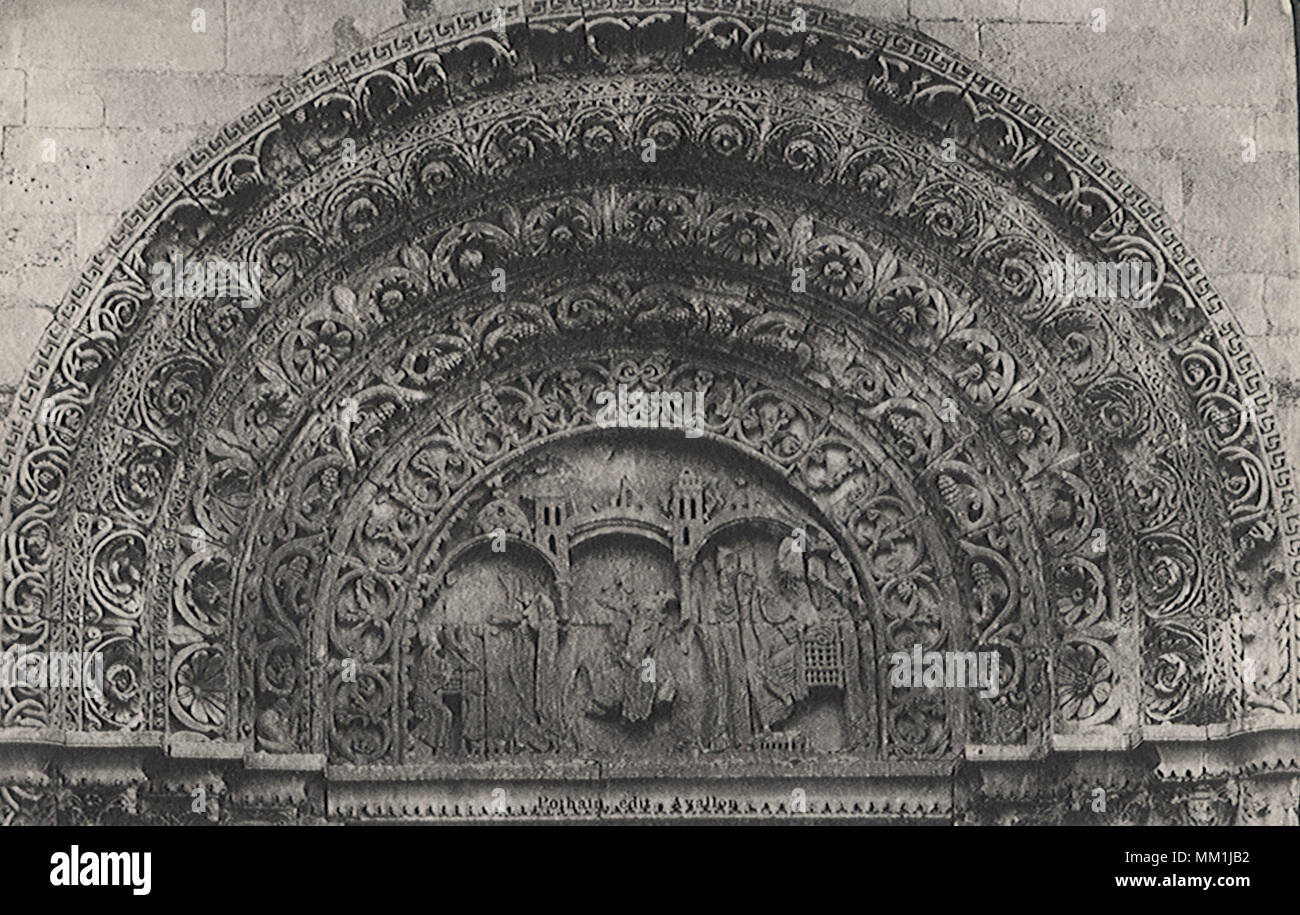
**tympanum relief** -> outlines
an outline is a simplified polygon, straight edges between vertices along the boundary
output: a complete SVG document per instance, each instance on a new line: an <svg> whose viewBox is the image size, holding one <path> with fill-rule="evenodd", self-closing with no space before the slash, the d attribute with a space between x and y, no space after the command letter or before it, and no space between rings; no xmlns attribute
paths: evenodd
<svg viewBox="0 0 1300 915"><path fill-rule="evenodd" d="M1101 768L1143 742L1199 746L1207 733L1270 735L1296 714L1300 533L1293 483L1262 377L1225 305L1157 209L1063 126L921 34L809 7L795 32L771 6L555 3L506 8L504 30L486 14L415 25L286 87L176 164L132 211L60 310L16 400L4 451L2 647L12 652L85 651L103 658L105 690L95 695L0 687L0 725L26 735L53 732L294 773L301 808L311 779L327 785L343 811L368 810L367 778L378 792L445 790L441 778L594 771L810 773L857 779L846 811L956 817L955 765L1020 767L1043 798L1074 789L1034 766L1051 753L1081 753ZM182 260L256 266L262 295L206 298L150 292L152 268ZM997 662L990 689L942 688L890 677L893 656L965 651ZM1049 288L1050 264L1124 263L1140 279L1136 302ZM423 803L434 817L462 815L442 794ZM0 793L15 810L29 801L26 783Z"/></svg>
<svg viewBox="0 0 1300 915"><path fill-rule="evenodd" d="M868 610L842 553L789 493L744 462L703 445L684 449L626 433L602 433L551 453L538 472L511 470L470 501L459 529L424 558L410 626L406 713L408 758L558 751L626 755L777 748L827 751L874 745L875 648Z"/></svg>

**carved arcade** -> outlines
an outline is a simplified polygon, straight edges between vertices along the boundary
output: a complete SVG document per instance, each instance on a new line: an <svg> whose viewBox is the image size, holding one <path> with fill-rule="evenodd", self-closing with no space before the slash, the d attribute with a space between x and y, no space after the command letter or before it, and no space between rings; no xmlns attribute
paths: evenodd
<svg viewBox="0 0 1300 915"><path fill-rule="evenodd" d="M370 816L400 789L421 817L479 815L487 802L454 786L503 778L571 786L556 815L757 815L790 802L752 793L799 770L832 816L1069 821L1078 784L1043 776L1029 801L1004 770L1076 753L1087 778L1110 779L1114 754L1141 771L1112 785L1133 803L1118 820L1184 819L1194 796L1209 820L1294 817L1300 522L1266 387L1225 307L1154 207L1056 122L920 35L811 8L801 33L750 4L508 7L504 34L484 15L417 25L287 87L179 162L129 215L63 305L16 400L4 449L2 649L98 652L106 663L104 694L0 689L0 759L12 763L0 799L21 813L57 791L29 766L39 734L92 735L126 760L121 782L142 786L145 748L165 754L175 784L224 779L234 806L263 803L291 818ZM998 653L997 692L890 685L887 657L916 647ZM146 278L176 256L256 265L259 299L153 298ZM600 423L598 392L698 392L699 435ZM1044 266L1070 259L1133 262L1150 279L1140 301L1049 295ZM1228 751L1201 772L1171 761L1221 740L1263 755L1263 770ZM600 793L624 776L649 794ZM1124 753L1159 744L1161 763ZM547 802L530 800L519 815L549 815ZM958 141L957 161L937 154L943 138Z"/></svg>

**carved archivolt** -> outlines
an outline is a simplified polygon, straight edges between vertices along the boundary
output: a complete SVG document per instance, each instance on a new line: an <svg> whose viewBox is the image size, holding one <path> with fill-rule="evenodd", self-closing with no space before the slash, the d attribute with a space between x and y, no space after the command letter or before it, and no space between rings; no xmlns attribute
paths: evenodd
<svg viewBox="0 0 1300 915"><path fill-rule="evenodd" d="M884 759L1032 756L1050 747L1122 747L1143 735L1223 724L1249 729L1296 713L1295 607L1300 525L1267 389L1223 304L1152 205L1050 118L920 35L812 9L800 33L774 9L597 4L508 7L504 33L485 14L409 29L282 90L177 163L130 213L62 307L17 398L4 448L4 649L103 652L107 688L98 696L7 688L0 693L2 726L164 734L364 765L521 753L837 751ZM998 695L890 685L884 658L913 645L999 653ZM604 430L596 421L596 392L618 388L701 394L699 438ZM264 296L155 298L154 265L176 258L258 264ZM1141 264L1151 278L1140 299L1049 296L1042 276L1064 258ZM623 447L638 449L650 478L596 474ZM794 559L781 546L796 534L810 540ZM638 677L638 658L655 660L655 678Z"/></svg>

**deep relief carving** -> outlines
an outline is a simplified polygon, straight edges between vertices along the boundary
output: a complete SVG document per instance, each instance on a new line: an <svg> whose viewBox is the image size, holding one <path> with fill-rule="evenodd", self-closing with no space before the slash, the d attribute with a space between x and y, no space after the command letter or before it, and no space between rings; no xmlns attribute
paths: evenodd
<svg viewBox="0 0 1300 915"><path fill-rule="evenodd" d="M989 745L1030 755L1058 738L1118 747L1143 724L1203 725L1294 713L1298 534L1292 486L1261 379L1216 296L1152 207L1049 119L919 37L810 9L806 35L722 4L716 9L511 9L504 35L473 16L415 29L285 91L177 167L131 215L60 315L17 402L5 453L3 649L98 651L107 663L103 695L0 689L0 724L237 740L265 753L318 753L345 764L407 763L538 754L575 757L801 753L926 761ZM263 270L261 299L154 299L143 281L152 264L175 255L253 261ZM998 653L997 695L890 684L887 658L915 647ZM1044 294L1044 265L1074 253L1149 266L1150 304ZM701 436L598 426L595 394L619 388L700 394ZM947 164L934 153L938 136L955 137L973 161ZM343 139L356 140L356 164L340 161Z"/></svg>
<svg viewBox="0 0 1300 915"><path fill-rule="evenodd" d="M740 749L839 749L873 745L874 645L872 629L846 561L806 520L792 519L771 496L747 490L728 499L719 483L687 467L659 493L644 495L623 478L611 493L577 485L599 465L591 446L564 461L574 477L544 478L543 490L516 499L501 489L477 516L477 526L536 545L522 559L498 560L483 543L441 561L423 587L413 619L419 643L412 701L424 709L421 742L432 751L445 753L567 749L629 753ZM500 527L503 514L517 523Z"/></svg>

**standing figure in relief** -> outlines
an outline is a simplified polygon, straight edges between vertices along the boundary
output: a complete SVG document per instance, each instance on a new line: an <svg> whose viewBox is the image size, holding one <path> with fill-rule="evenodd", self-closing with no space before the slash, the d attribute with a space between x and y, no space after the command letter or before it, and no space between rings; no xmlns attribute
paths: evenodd
<svg viewBox="0 0 1300 915"><path fill-rule="evenodd" d="M459 711L452 717L459 730L459 742L450 748L452 752L482 755L487 749L485 662L483 654L483 640L477 626L460 620L449 623L445 597L441 595L423 625L435 632L440 656L444 659L448 670L457 672ZM444 702L452 696L444 695Z"/></svg>
<svg viewBox="0 0 1300 915"><path fill-rule="evenodd" d="M747 668L741 633L742 606L747 602L738 587L743 586L741 553L734 549L721 546L700 571L694 583L703 613L703 638L706 648L712 688L712 715L706 738L710 747L719 750L748 745L752 738Z"/></svg>
<svg viewBox="0 0 1300 915"><path fill-rule="evenodd" d="M753 569L754 592L744 628L747 655L757 660L752 664L750 685L757 727L765 734L788 718L795 704L807 696L807 688L799 677L800 633L816 622L803 581L802 552L792 549L790 538L784 538L774 562L754 551L748 555Z"/></svg>
<svg viewBox="0 0 1300 915"><path fill-rule="evenodd" d="M524 600L519 580L499 578L501 588L499 600L489 607L486 625L483 630L486 673L489 752L510 752L521 749L540 751L548 749L550 742L538 723L535 696L536 652L538 628L535 603Z"/></svg>
<svg viewBox="0 0 1300 915"><path fill-rule="evenodd" d="M661 664L658 651L661 625L660 608L669 596L660 591L647 598L633 601L624 650L620 659L623 675L621 714L627 721L640 722L650 718L657 703L671 702L674 694L674 684L667 664Z"/></svg>
<svg viewBox="0 0 1300 915"><path fill-rule="evenodd" d="M565 730L562 719L558 655L559 621L555 604L544 585L522 600L522 616L524 623L534 634L534 711L548 749L558 749L565 744Z"/></svg>
<svg viewBox="0 0 1300 915"><path fill-rule="evenodd" d="M680 599L674 592L660 591L652 595L645 608L654 621L653 652L654 670L658 683L656 702L661 708L666 707L667 734L673 749L705 749L708 745L707 737L711 707L710 685L707 660L698 624L682 616Z"/></svg>
<svg viewBox="0 0 1300 915"><path fill-rule="evenodd" d="M410 727L411 736L428 746L436 756L454 752L454 715L445 702L447 688L455 681L455 664L445 651L440 638L441 623L431 615L425 617L418 625L417 636L420 652L413 667L413 677L411 707L414 719Z"/></svg>
<svg viewBox="0 0 1300 915"><path fill-rule="evenodd" d="M789 549L788 541L774 552L771 544L748 542L718 548L704 578L705 633L714 687L715 710L710 740L714 747L751 745L755 734L771 732L789 717L796 703L806 697L806 687L799 676L800 634L818 620L803 578L802 555Z"/></svg>

